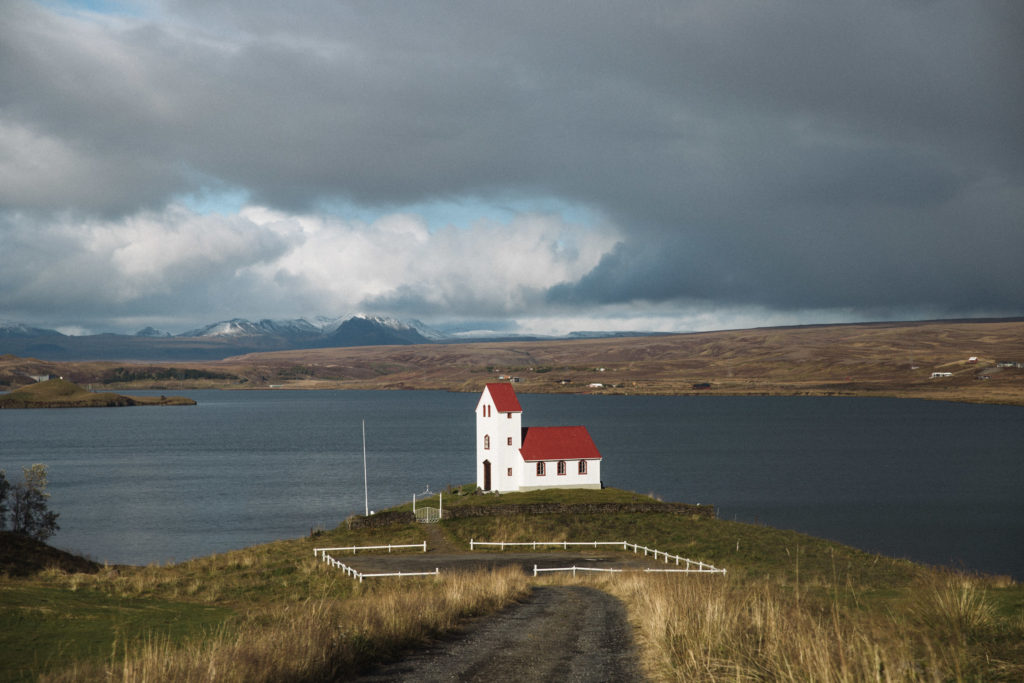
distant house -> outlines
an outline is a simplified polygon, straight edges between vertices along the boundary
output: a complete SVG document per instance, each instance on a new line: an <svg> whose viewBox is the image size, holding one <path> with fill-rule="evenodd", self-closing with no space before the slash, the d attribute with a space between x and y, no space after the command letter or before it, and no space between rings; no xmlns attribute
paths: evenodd
<svg viewBox="0 0 1024 683"><path fill-rule="evenodd" d="M584 426L555 427L521 427L522 410L512 385L507 383L489 383L484 389L476 407L477 486L484 491L510 492L554 488L601 488L600 467L602 456Z"/></svg>
<svg viewBox="0 0 1024 683"><path fill-rule="evenodd" d="M953 372L932 372L930 377L933 379L938 378L948 378L953 377Z"/></svg>
<svg viewBox="0 0 1024 683"><path fill-rule="evenodd" d="M975 364L978 362L978 358L976 356L972 356L968 358L967 363L970 364Z"/></svg>

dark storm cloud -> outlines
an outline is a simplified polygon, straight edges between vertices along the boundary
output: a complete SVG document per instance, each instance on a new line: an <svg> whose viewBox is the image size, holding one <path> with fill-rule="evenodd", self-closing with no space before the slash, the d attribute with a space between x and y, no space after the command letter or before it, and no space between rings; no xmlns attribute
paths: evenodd
<svg viewBox="0 0 1024 683"><path fill-rule="evenodd" d="M589 275L548 291L551 306L679 301L763 306L784 310L818 308L1020 311L1024 247L1023 12L1015 2L712 2L646 3L312 2L299 7L273 1L155 3L152 15L138 19L85 22L25 2L10 3L0 30L0 144L16 170L0 164L0 205L21 211L125 215L211 184L246 190L253 201L289 211L311 210L330 198L390 207L439 198L555 197L595 208L618 225L622 241ZM378 301L409 300L398 284Z"/></svg>

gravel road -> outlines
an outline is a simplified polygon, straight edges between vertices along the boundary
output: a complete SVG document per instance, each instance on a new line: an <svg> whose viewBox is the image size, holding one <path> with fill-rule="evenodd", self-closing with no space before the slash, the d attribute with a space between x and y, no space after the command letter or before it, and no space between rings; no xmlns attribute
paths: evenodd
<svg viewBox="0 0 1024 683"><path fill-rule="evenodd" d="M358 681L485 681L489 683L535 681L636 681L642 679L624 606L616 598L593 588L578 586L535 587L528 598L497 613L471 622L464 632L391 664L379 666Z"/></svg>

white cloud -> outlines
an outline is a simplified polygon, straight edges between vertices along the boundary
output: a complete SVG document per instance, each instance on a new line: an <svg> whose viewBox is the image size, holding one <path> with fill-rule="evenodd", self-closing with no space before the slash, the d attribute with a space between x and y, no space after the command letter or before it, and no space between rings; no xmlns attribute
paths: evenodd
<svg viewBox="0 0 1024 683"><path fill-rule="evenodd" d="M385 215L370 223L350 222L331 216L292 216L262 208L249 207L242 212L246 218L281 235L293 245L288 254L277 260L252 267L264 281L288 282L290 287L303 290L308 301L322 310L351 310L359 308L466 311L477 310L500 316L522 312L536 293L563 280L575 280L594 267L617 240L617 233L608 225L582 226L565 222L556 216L522 215L502 223L483 218L464 229L450 226L431 231L422 216L405 213Z"/></svg>
<svg viewBox="0 0 1024 683"><path fill-rule="evenodd" d="M647 332L679 333L817 323L841 323L861 320L853 310L807 310L783 312L757 306L710 306L706 304L670 302L666 303L636 302L628 304L609 304L571 311L553 312L538 316L517 317L517 330L524 334L551 335L557 336L576 331Z"/></svg>
<svg viewBox="0 0 1024 683"><path fill-rule="evenodd" d="M526 312L544 289L559 282L577 279L593 268L617 240L617 232L609 225L584 226L566 222L556 216L521 215L504 222L482 219L465 228L447 227L430 231L423 217L406 213L386 214L368 224L327 215L295 215L251 205L234 215L200 214L174 204L159 212L144 211L121 219L76 221L68 215L56 220L9 218L8 227L12 234L35 234L0 256L8 316L15 317L45 301L55 323L88 310L104 312L105 319L143 322L146 310L167 327L169 300L173 300L181 328L225 317L288 317L365 310L369 312L427 316L430 311L464 315L466 310L497 317Z"/></svg>

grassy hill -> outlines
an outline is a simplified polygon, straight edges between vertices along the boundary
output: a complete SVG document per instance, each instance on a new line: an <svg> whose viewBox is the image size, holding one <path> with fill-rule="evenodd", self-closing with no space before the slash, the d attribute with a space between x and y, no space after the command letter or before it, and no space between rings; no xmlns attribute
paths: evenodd
<svg viewBox="0 0 1024 683"><path fill-rule="evenodd" d="M728 568L727 576L621 574L599 579L579 579L619 596L626 603L650 675L659 680L961 680L1016 681L1024 677L1024 589L1007 578L966 575L876 555L794 532L671 512L582 515L542 514L447 520L436 526L405 524L374 530L340 527L312 538L283 541L165 566L105 567L90 575L52 568L24 577L0 577L0 651L5 652L0 679L36 678L42 672L59 672L59 680L125 679L336 680L455 628L466 618L491 611L523 595L532 583L571 581L567 578L528 579L518 569L358 583L313 558L313 547L416 542L440 533L448 545L466 547L467 540L629 540ZM604 490L578 493L590 502L636 502L650 499L627 492ZM501 504L547 502L547 492L501 495ZM450 505L472 505L478 496L450 495Z"/></svg>
<svg viewBox="0 0 1024 683"><path fill-rule="evenodd" d="M0 397L0 409L41 408L108 407L149 405L196 405L194 400L182 397L137 397L125 396L113 393L93 393L69 381L61 379L51 379L18 389Z"/></svg>
<svg viewBox="0 0 1024 683"><path fill-rule="evenodd" d="M520 378L519 392L605 392L639 394L780 395L879 395L1024 405L1024 368L997 368L998 361L1024 362L1024 321L947 321L834 325L723 331L646 337L314 349L249 354L214 362L161 365L178 373L170 375L153 367L134 373L117 372L119 366L109 363L50 363L0 356L0 381L12 386L25 382L21 374L59 373L79 383L124 380L109 385L118 388L154 388L181 387L333 389L436 389L478 392L483 384L503 376ZM932 372L951 372L953 377L932 380Z"/></svg>

